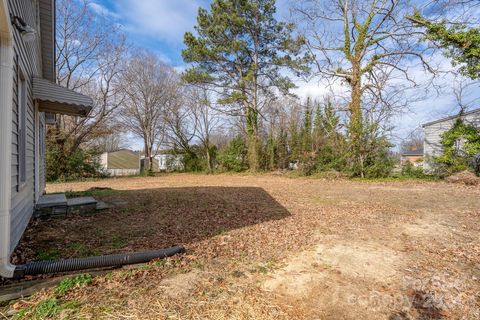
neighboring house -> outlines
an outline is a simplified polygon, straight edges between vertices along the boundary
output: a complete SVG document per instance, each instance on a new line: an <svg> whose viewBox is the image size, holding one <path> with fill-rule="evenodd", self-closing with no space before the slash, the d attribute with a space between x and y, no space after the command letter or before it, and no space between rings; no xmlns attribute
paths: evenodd
<svg viewBox="0 0 480 320"><path fill-rule="evenodd" d="M153 172L177 171L183 171L183 155L174 155L167 153L162 153L153 157L153 164L152 168ZM143 172L149 168L149 159L144 156L141 156L141 171Z"/></svg>
<svg viewBox="0 0 480 320"><path fill-rule="evenodd" d="M407 165L405 164L410 163L414 166L421 166L423 163L423 148L417 148L416 146L412 146L406 151L402 152L400 160L402 166L403 165Z"/></svg>
<svg viewBox="0 0 480 320"><path fill-rule="evenodd" d="M442 155L443 151L441 143L441 135L451 129L458 118L459 120L459 115L455 115L427 123L423 125L424 133L424 156L425 162L424 166L427 170L431 168L431 158ZM480 108L463 113L460 117L465 123L471 124L480 129ZM462 140L457 143L461 144Z"/></svg>
<svg viewBox="0 0 480 320"><path fill-rule="evenodd" d="M18 243L34 211L36 204L44 193L45 185L45 124L46 114L66 114L78 116L86 116L92 108L93 102L90 98L55 84L55 51L55 0L0 0L0 212L0 277L13 277L14 266L9 263L10 255Z"/></svg>
<svg viewBox="0 0 480 320"><path fill-rule="evenodd" d="M111 176L123 176L136 175L140 174L141 163L140 162L140 155L133 151L126 149L121 149L116 151L108 152L103 153L100 157L99 162L104 172Z"/></svg>
<svg viewBox="0 0 480 320"><path fill-rule="evenodd" d="M158 165L159 171L181 171L184 169L183 160L183 155L175 155L167 153L162 153L155 156L155 159L158 160Z"/></svg>

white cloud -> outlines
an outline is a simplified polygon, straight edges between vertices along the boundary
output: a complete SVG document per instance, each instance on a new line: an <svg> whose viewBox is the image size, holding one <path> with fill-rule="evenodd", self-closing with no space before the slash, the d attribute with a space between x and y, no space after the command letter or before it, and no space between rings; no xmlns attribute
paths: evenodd
<svg viewBox="0 0 480 320"><path fill-rule="evenodd" d="M100 15L105 16L111 17L117 19L120 17L119 15L113 12L102 5L95 2L89 2L88 5L94 12Z"/></svg>
<svg viewBox="0 0 480 320"><path fill-rule="evenodd" d="M167 0L120 0L116 2L116 10L125 20L126 27L131 31L135 33L158 38L180 44L183 40L183 36L186 31L192 31L196 22L197 11L200 6L204 7L208 7L208 1L176 0L177 1Z"/></svg>

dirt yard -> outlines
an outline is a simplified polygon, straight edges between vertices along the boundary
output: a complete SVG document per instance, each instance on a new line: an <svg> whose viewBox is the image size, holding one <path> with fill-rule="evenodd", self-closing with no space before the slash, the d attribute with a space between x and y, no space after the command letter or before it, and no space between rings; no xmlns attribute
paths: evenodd
<svg viewBox="0 0 480 320"><path fill-rule="evenodd" d="M16 316L30 318L46 316L53 318L154 319L474 319L480 319L480 188L433 182L373 182L294 179L276 175L254 176L217 175L213 176L180 174L154 177L110 179L96 182L53 184L48 186L48 192L83 191L95 187L109 187L113 189L90 192L98 199L116 203L116 207L91 215L75 215L67 218L33 221L17 251L16 263L37 259L62 258L160 248L180 243L188 249L186 254L135 268L116 270L104 276L95 277L91 283L75 287L63 295L52 289L10 305L8 310L23 310ZM39 312L46 300L54 305L52 313Z"/></svg>

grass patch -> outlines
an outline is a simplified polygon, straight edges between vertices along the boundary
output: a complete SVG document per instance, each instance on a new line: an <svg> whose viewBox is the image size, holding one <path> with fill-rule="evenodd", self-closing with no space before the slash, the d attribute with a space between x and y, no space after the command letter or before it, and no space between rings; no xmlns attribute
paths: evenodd
<svg viewBox="0 0 480 320"><path fill-rule="evenodd" d="M127 241L123 238L121 236L115 235L111 238L109 245L113 248L118 249L124 247L127 243Z"/></svg>
<svg viewBox="0 0 480 320"><path fill-rule="evenodd" d="M91 274L82 274L84 275L79 275L74 277L65 279L59 283L55 290L56 293L62 295L66 293L72 289L76 287L81 287L91 283L93 280L93 278Z"/></svg>
<svg viewBox="0 0 480 320"><path fill-rule="evenodd" d="M55 297L51 297L42 301L35 306L29 307L21 310L14 315L12 319L49 319L54 318L64 311L67 310L73 311L78 308L79 302L75 300L67 301L69 302L62 303ZM69 319L66 316L65 319Z"/></svg>
<svg viewBox="0 0 480 320"><path fill-rule="evenodd" d="M75 242L67 244L66 248L69 256L82 257L94 256L99 255L101 254L100 250L96 249L92 249L88 247L81 243Z"/></svg>
<svg viewBox="0 0 480 320"><path fill-rule="evenodd" d="M55 260L60 258L61 257L61 253L60 252L57 248L48 248L50 249L41 250L36 253L37 258L40 260Z"/></svg>

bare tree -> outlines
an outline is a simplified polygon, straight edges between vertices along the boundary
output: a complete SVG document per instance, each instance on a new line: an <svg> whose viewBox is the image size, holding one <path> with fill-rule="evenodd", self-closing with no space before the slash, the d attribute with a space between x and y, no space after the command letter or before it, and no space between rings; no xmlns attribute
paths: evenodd
<svg viewBox="0 0 480 320"><path fill-rule="evenodd" d="M209 173L213 172L212 142L211 135L221 128L221 118L218 112L215 111L212 107L212 93L205 88L191 88L189 96L189 105L195 120L196 125L195 136L199 141L202 146L207 166L207 170Z"/></svg>
<svg viewBox="0 0 480 320"><path fill-rule="evenodd" d="M456 103L456 108L458 113L462 114L467 111L468 111L476 106L480 100L478 96L472 97L470 93L478 88L480 81L472 81L461 76L457 75L454 80L453 87L453 93L455 97Z"/></svg>
<svg viewBox="0 0 480 320"><path fill-rule="evenodd" d="M408 0L340 0L334 1L306 0L295 4L294 12L305 34L309 50L315 59L314 64L316 75L333 83L345 85L348 91L347 106L349 117L349 136L356 162L362 159L362 136L365 121L376 121L375 128L383 120L387 119L395 110L406 106L405 95L405 80L412 86L417 86L417 82L410 72L410 68L417 60L427 70L433 72L433 69L425 59L417 35L421 35L405 17L412 11Z"/></svg>
<svg viewBox="0 0 480 320"><path fill-rule="evenodd" d="M171 82L176 76L173 69L161 61L153 53L145 52L139 52L132 56L126 64L122 74L123 89L126 96L126 100L120 111L120 120L124 127L136 136L143 140L145 156L149 161L149 171L151 172L153 168L153 159L164 141L166 128L165 126L164 117L166 106L169 101L167 88L169 88Z"/></svg>
<svg viewBox="0 0 480 320"><path fill-rule="evenodd" d="M166 136L167 134L166 144L173 149L180 149L183 153L192 154L191 143L195 137L197 122L195 116L187 98L188 92L187 87L183 86L178 75L176 74L172 74L172 78L168 86L165 90L166 97L164 119L166 127Z"/></svg>
<svg viewBox="0 0 480 320"><path fill-rule="evenodd" d="M91 8L88 1L58 0L57 4L56 19L56 70L57 82L71 89L87 94L94 99L94 107L88 117L82 118L67 116L57 116L56 130L50 131L66 157L72 154L83 144L87 144L93 139L112 133L115 111L122 103L124 98L118 82L120 73L120 69L126 50L125 37L116 25L104 17L98 15Z"/></svg>
<svg viewBox="0 0 480 320"><path fill-rule="evenodd" d="M409 133L409 135L402 141L400 146L401 152L410 151L408 150L417 149L423 149L424 137L424 133L422 129L423 128L416 128L416 129Z"/></svg>
<svg viewBox="0 0 480 320"><path fill-rule="evenodd" d="M104 135L92 141L92 146L96 148L98 152L110 152L125 148L125 143L124 136L120 135L117 131L116 133L108 135Z"/></svg>

